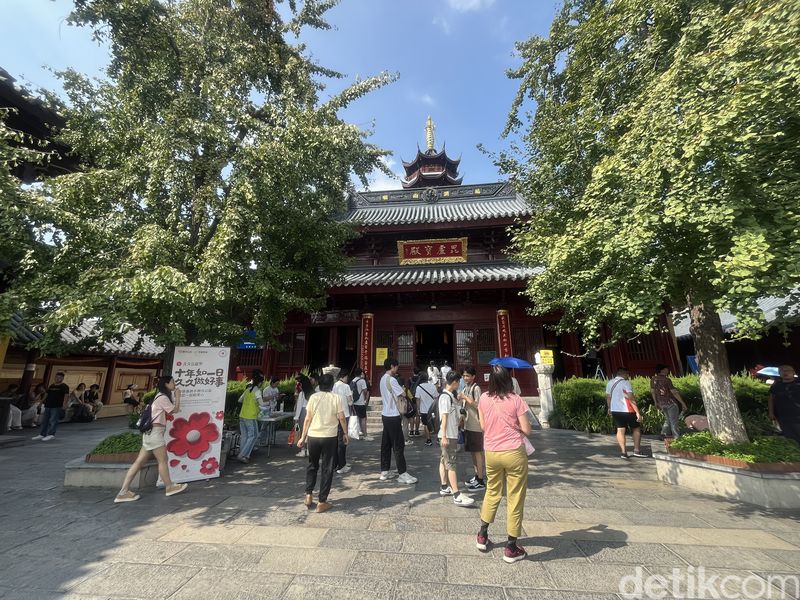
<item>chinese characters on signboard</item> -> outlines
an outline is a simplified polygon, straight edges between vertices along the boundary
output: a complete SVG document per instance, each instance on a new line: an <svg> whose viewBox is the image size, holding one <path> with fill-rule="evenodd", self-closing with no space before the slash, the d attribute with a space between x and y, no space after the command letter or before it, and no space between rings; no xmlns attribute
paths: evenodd
<svg viewBox="0 0 800 600"><path fill-rule="evenodd" d="M361 329L360 352L360 365L364 372L364 376L368 381L371 380L372 374L373 329L373 314L369 313L362 314Z"/></svg>
<svg viewBox="0 0 800 600"><path fill-rule="evenodd" d="M510 328L509 315L507 310L497 310L497 324L499 357L505 357L512 356L512 344Z"/></svg>
<svg viewBox="0 0 800 600"><path fill-rule="evenodd" d="M403 265L416 264L434 264L467 262L467 237L458 238L402 241L397 241L399 264Z"/></svg>
<svg viewBox="0 0 800 600"><path fill-rule="evenodd" d="M230 348L212 347L176 347L171 371L177 388L181 392L180 411L167 416L167 449L169 460L170 478L175 482L184 482L219 477L219 466L230 354Z"/></svg>

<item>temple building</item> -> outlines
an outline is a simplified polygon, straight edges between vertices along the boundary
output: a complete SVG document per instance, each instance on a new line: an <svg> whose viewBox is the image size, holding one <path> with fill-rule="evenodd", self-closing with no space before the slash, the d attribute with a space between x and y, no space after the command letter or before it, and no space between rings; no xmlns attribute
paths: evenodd
<svg viewBox="0 0 800 600"><path fill-rule="evenodd" d="M343 278L330 288L326 309L312 314L291 314L280 342L284 349L240 350L238 367L242 377L255 367L279 376L289 375L308 365L313 369L332 363L349 370L355 363L363 367L371 382L378 382L386 356L398 358L401 376L409 377L414 366L425 367L432 360L440 366L444 360L457 369L475 365L481 382L489 375L489 361L496 356L515 356L533 362L535 352L544 349L554 350L556 377L595 375L597 365L578 357L584 352L575 334L557 335L550 326L557 321L557 315L529 316L529 300L521 294L533 270L514 264L505 253L509 240L508 227L529 217L531 208L508 181L464 185L458 172L460 160L450 158L444 148L436 150L433 123L429 117L426 128L427 147L410 162L403 162L406 174L399 190L352 193L343 220L356 226L360 235L345 248L352 263ZM635 372L651 374L655 364L664 362L680 373L674 336L659 332L599 353L599 364L606 374L624 363ZM537 395L533 370L516 370L524 395Z"/></svg>

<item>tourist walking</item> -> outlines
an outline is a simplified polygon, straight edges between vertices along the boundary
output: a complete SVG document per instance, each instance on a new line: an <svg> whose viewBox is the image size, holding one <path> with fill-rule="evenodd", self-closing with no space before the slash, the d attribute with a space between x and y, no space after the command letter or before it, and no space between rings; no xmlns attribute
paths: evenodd
<svg viewBox="0 0 800 600"><path fill-rule="evenodd" d="M383 428L381 446L381 469L380 480L384 481L397 477L399 482L407 484L413 484L417 482L416 478L407 473L407 467L404 452L405 443L402 427L402 415L405 411L404 391L395 378L400 364L393 358L387 358L384 362L385 373L380 382L380 388L382 399L382 420ZM397 471L390 471L392 451L394 454Z"/></svg>
<svg viewBox="0 0 800 600"><path fill-rule="evenodd" d="M317 384L316 380L313 375L309 376L301 373L295 377L300 389L297 393L295 406L294 423L295 428L299 433L305 421L307 400L315 393L315 388ZM308 456L307 448L303 447L297 455L297 457L304 457Z"/></svg>
<svg viewBox="0 0 800 600"><path fill-rule="evenodd" d="M444 360L440 371L441 375L441 386L444 387L447 381L447 375L452 369L447 360Z"/></svg>
<svg viewBox="0 0 800 600"><path fill-rule="evenodd" d="M154 455L157 461L160 480L165 484L166 496L172 496L182 492L187 489L188 483L174 484L170 478L166 445L166 417L180 412L180 403L181 391L176 387L174 378L170 375L164 375L158 379L157 388L157 393L151 405L152 428L142 433L142 447L136 460L127 472L121 488L114 501L116 503L129 502L138 500L141 496L134 493L129 489L134 477Z"/></svg>
<svg viewBox="0 0 800 600"><path fill-rule="evenodd" d="M521 534L528 479L528 436L532 430L527 415L529 408L519 395L514 393L510 374L503 366L495 366L490 374L488 392L481 395L478 408L480 422L483 432L486 457L486 491L480 515L480 525L476 545L479 550L488 551L491 545L488 536L489 525L494 522L505 484L507 500L507 542L504 550L503 561L511 563L524 559L527 552L516 542Z"/></svg>
<svg viewBox="0 0 800 600"><path fill-rule="evenodd" d="M438 393L441 383L441 373L433 360L431 360L428 367L427 371L428 377L428 381L436 388Z"/></svg>
<svg viewBox="0 0 800 600"><path fill-rule="evenodd" d="M49 441L54 439L57 427L63 412L65 413L68 405L69 397L69 388L64 382L64 372L57 372L54 381L47 389L45 400L45 410L42 419L42 423L39 435L32 437L33 440Z"/></svg>
<svg viewBox="0 0 800 600"><path fill-rule="evenodd" d="M240 442L237 460L245 464L250 462L250 457L258 438L258 421L264 401L261 386L264 380L264 375L257 369L238 400L241 405L239 416Z"/></svg>
<svg viewBox="0 0 800 600"><path fill-rule="evenodd" d="M779 369L779 379L771 385L768 403L769 417L779 425L784 436L794 440L800 444L800 382L796 379L795 368L790 365L781 365Z"/></svg>
<svg viewBox="0 0 800 600"><path fill-rule="evenodd" d="M432 409L434 408L437 399L438 393L434 385L428 381L427 373L420 373L420 382L416 389L415 396L419 410L420 417L425 431L426 440L425 445L432 446L431 434L436 433L434 429Z"/></svg>
<svg viewBox="0 0 800 600"><path fill-rule="evenodd" d="M463 378L465 385L463 392L459 393L459 398L463 403L466 411L464 428L465 442L465 450L470 453L474 470L474 476L464 483L469 491L479 491L485 489L484 471L485 467L483 435L479 417L479 406L481 391L476 379L476 369L470 366L464 369Z"/></svg>
<svg viewBox="0 0 800 600"><path fill-rule="evenodd" d="M679 420L681 412L685 413L688 407L669 377L669 368L662 364L656 366L655 374L650 383L652 397L657 408L661 410L664 415L664 421L661 431L661 440L667 437L680 438Z"/></svg>
<svg viewBox="0 0 800 600"><path fill-rule="evenodd" d="M421 416L416 396L416 391L422 380L423 373L418 367L414 367L412 377L410 378L408 387L411 397L410 401L415 405L415 414L410 425L411 429L410 434L415 437L420 437L420 430Z"/></svg>
<svg viewBox="0 0 800 600"><path fill-rule="evenodd" d="M630 428L634 446L633 455L637 457L646 457L640 450L641 430L641 414L636 404L632 386L629 380L629 372L626 368L622 367L617 370L616 376L606 385L606 399L609 413L612 417L616 428L616 437L621 452L620 457L625 459L629 458L626 447L626 431Z"/></svg>
<svg viewBox="0 0 800 600"><path fill-rule="evenodd" d="M474 499L461 493L458 488L457 456L460 414L460 404L456 398L455 393L459 385L460 376L458 372L450 371L438 400L441 423L439 434L441 448L439 469L440 483L440 495L445 496L452 495L454 504L461 506L470 506L474 504Z"/></svg>
<svg viewBox="0 0 800 600"><path fill-rule="evenodd" d="M353 395L353 408L359 420L359 424L362 435L362 439L366 441L372 441L372 437L368 436L367 429L367 411L369 400L369 387L366 380L363 375L363 370L357 366L352 372L352 379L350 383L351 391Z"/></svg>
<svg viewBox="0 0 800 600"><path fill-rule="evenodd" d="M349 442L347 428L340 397L332 391L334 383L333 375L327 373L320 376L319 381L320 391L311 395L306 407L306 413L301 436L297 443L299 449L307 445L308 453L308 465L306 473L305 506L309 508L313 505L313 492L319 473L320 479L320 488L316 512L320 513L329 510L332 506L328 501L337 454L337 434L339 426L343 431L343 441L346 446Z"/></svg>
<svg viewBox="0 0 800 600"><path fill-rule="evenodd" d="M338 381L334 384L333 391L340 399L342 411L344 415L345 423L345 428L339 427L337 433L337 447L336 474L344 474L350 471L352 467L347 464L345 434L348 431L347 426L348 420L353 412L352 409L353 402L352 391L348 383L348 377L347 373L336 368L339 373Z"/></svg>

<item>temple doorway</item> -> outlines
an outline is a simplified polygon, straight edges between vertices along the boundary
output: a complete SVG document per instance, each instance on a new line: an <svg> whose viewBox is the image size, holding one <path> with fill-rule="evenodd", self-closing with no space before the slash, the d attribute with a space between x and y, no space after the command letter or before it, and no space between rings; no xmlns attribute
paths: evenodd
<svg viewBox="0 0 800 600"><path fill-rule="evenodd" d="M416 362L418 367L425 368L431 360L435 361L436 365L440 367L445 360L452 366L454 363L454 356L453 325L420 325L416 327Z"/></svg>
<svg viewBox="0 0 800 600"><path fill-rule="evenodd" d="M312 372L320 372L323 367L329 365L329 344L330 328L326 327L311 327L308 333L308 343L307 364Z"/></svg>

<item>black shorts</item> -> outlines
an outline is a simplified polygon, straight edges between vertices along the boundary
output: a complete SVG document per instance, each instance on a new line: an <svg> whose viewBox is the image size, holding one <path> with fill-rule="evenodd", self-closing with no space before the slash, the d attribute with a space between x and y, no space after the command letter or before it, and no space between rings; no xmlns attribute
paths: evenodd
<svg viewBox="0 0 800 600"><path fill-rule="evenodd" d="M616 428L625 428L629 427L632 429L640 428L640 423L637 421L635 413L627 412L612 412L611 414Z"/></svg>
<svg viewBox="0 0 800 600"><path fill-rule="evenodd" d="M367 417L367 406L365 405L353 405L353 410L354 408L355 413L359 419L366 419Z"/></svg>
<svg viewBox="0 0 800 600"><path fill-rule="evenodd" d="M429 413L420 413L421 421L422 425L427 429L432 432L433 430L432 425L430 422L430 417Z"/></svg>
<svg viewBox="0 0 800 600"><path fill-rule="evenodd" d="M480 452L484 450L484 436L483 432L464 430L465 440L464 450L468 452Z"/></svg>

